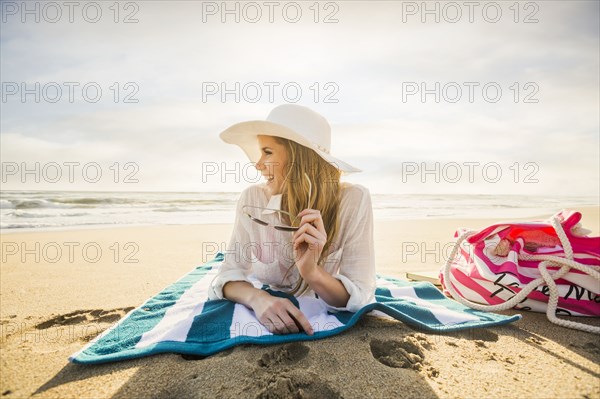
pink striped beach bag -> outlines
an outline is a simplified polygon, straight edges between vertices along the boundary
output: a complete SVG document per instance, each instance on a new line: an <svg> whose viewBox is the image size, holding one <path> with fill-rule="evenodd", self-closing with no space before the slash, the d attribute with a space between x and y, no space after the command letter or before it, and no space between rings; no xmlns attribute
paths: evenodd
<svg viewBox="0 0 600 399"><path fill-rule="evenodd" d="M440 272L440 278L445 294L466 305L479 310L497 311L513 308L546 313L551 321L560 325L600 334L600 328L558 318L557 315L581 316L600 316L600 237L588 237L590 231L580 226L581 212L562 210L545 221L499 223L477 231L460 228L455 233L456 243L445 265Z"/></svg>

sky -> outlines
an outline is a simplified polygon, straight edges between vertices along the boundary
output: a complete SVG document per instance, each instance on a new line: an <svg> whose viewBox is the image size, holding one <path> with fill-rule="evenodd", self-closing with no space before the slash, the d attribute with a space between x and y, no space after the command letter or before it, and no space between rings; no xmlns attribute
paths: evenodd
<svg viewBox="0 0 600 399"><path fill-rule="evenodd" d="M600 196L599 3L595 1L474 2L471 9L462 2L347 1L327 2L275 2L271 10L266 2L139 1L125 2L26 2L2 1L2 22L0 26L0 71L2 86L0 135L3 190L238 191L261 179L240 148L220 141L219 133L236 122L265 119L272 108L285 103L297 103L314 109L328 120L332 129L332 154L363 171L342 179L367 186L372 193L423 193Z"/></svg>

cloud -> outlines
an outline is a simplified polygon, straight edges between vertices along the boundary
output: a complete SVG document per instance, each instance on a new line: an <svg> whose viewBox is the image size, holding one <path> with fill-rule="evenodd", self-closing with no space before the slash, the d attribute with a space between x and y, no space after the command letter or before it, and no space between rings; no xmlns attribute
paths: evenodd
<svg viewBox="0 0 600 399"><path fill-rule="evenodd" d="M337 10L319 3L319 22L333 11L339 23L314 23L315 11L302 2L303 19L295 24L285 22L277 8L274 23L267 22L264 7L262 20L255 24L246 21L222 23L220 13L202 23L203 2L164 3L140 1L136 24L114 23L112 11L105 6L102 21L92 25L77 17L75 23L21 23L17 17L2 25L2 82L78 83L73 103L62 98L58 103L25 101L14 95L2 104L1 136L3 161L89 160L138 162L144 178L139 187L150 190L241 190L247 182L224 178L203 182L202 165L246 163L244 152L219 140L218 133L238 121L265 118L274 106L286 101L281 87L290 82L302 88L301 104L308 105L327 117L333 127L332 153L365 171L347 178L371 187L373 192L433 192L440 191L500 193L518 189L521 193L553 194L556 190L585 196L598 194L599 128L599 70L597 2L540 2L537 11L520 3L518 24L509 3L501 3L503 14L499 23L487 23L477 8L474 23L466 21L466 8L460 21L456 22L421 23L419 14L402 23L402 8L409 2L340 2ZM476 162L531 163L539 165L540 182L534 185L444 184L398 183L403 162ZM221 102L221 91L204 101L203 90L211 82L231 90L237 84L263 89L257 103L229 94ZM421 101L421 84L430 91L438 82L441 88L461 87L462 99L455 104L443 96L438 104L430 93ZM81 87L92 81L103 89L98 103L84 101ZM485 101L482 87L489 82L501 88L503 94L498 102ZM469 103L467 82L477 82L474 101ZM414 82L420 91L403 99L409 83ZM534 10L538 23L524 24L521 20ZM123 103L124 97L134 91L138 103ZM266 82L278 82L271 100ZM527 95L538 101L526 104Z"/></svg>

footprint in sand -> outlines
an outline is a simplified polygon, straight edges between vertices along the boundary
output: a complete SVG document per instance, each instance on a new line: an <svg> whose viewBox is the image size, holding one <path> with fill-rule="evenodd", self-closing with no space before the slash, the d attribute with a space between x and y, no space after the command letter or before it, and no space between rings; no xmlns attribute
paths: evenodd
<svg viewBox="0 0 600 399"><path fill-rule="evenodd" d="M464 334L468 334L470 339L477 340L485 342L497 342L499 338L498 334L495 333L486 329L475 329L471 330L468 330L468 332L464 332Z"/></svg>
<svg viewBox="0 0 600 399"><path fill-rule="evenodd" d="M257 399L276 398L323 398L342 399L340 393L330 386L327 381L323 380L320 376L314 373L300 370L287 373L279 373L270 376L262 382L263 388L256 397Z"/></svg>
<svg viewBox="0 0 600 399"><path fill-rule="evenodd" d="M301 342L292 342L280 346L264 354L257 362L259 367L257 371L264 368L265 373L252 379L250 386L257 386L260 390L257 399L274 398L330 398L337 399L343 396L319 375L296 366L292 369L286 366L296 365L308 355L310 348Z"/></svg>
<svg viewBox="0 0 600 399"><path fill-rule="evenodd" d="M589 342L585 344L581 347L590 353L597 354L595 355L600 355L600 345L597 344L597 343L591 342Z"/></svg>
<svg viewBox="0 0 600 399"><path fill-rule="evenodd" d="M574 343L570 343L569 346L572 347L576 348L580 348L587 352L591 354L600 355L600 346L596 343L592 342L588 342L582 345L578 345Z"/></svg>
<svg viewBox="0 0 600 399"><path fill-rule="evenodd" d="M370 347L373 357L386 366L397 368L410 368L416 370L420 370L423 364L425 355L421 337L408 336L397 340L385 340L373 339L370 343ZM425 344L428 345L430 344L425 338Z"/></svg>
<svg viewBox="0 0 600 399"><path fill-rule="evenodd" d="M41 330L53 328L83 324L102 323L115 323L129 312L135 308L133 307L126 307L124 308L118 308L107 310L100 309L90 310L79 310L61 315L56 316L50 319L34 325L34 328ZM88 332L87 328L84 335L76 338L86 342L88 342L97 336L101 332L97 327Z"/></svg>
<svg viewBox="0 0 600 399"><path fill-rule="evenodd" d="M258 361L258 365L261 367L268 367L282 365L290 365L296 363L305 358L310 350L307 346L299 342L293 342L281 346L274 350L264 354Z"/></svg>
<svg viewBox="0 0 600 399"><path fill-rule="evenodd" d="M107 310L100 309L90 310L80 310L56 316L44 321L19 331L23 332L32 328L39 330L57 330L50 333L45 331L43 336L50 342L57 342L57 340L66 339L66 343L70 343L81 340L87 343L103 331L98 327L97 323L113 323L119 320L135 307L127 307ZM5 339L17 334L17 330L6 334ZM35 317L26 315L25 320L30 320ZM78 330L72 330L81 324Z"/></svg>
<svg viewBox="0 0 600 399"><path fill-rule="evenodd" d="M34 326L37 329L44 329L59 325L58 326L80 324L86 322L96 322L113 323L117 321L134 308L135 307L128 307L124 308L117 308L109 310L98 309L92 310L79 310L65 314L59 315Z"/></svg>

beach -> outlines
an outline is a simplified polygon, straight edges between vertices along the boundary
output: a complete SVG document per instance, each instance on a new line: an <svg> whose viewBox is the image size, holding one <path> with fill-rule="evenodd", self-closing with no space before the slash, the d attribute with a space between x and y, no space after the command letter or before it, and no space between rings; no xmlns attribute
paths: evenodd
<svg viewBox="0 0 600 399"><path fill-rule="evenodd" d="M3 398L172 398L311 397L342 398L600 398L600 344L598 336L557 326L548 321L545 314L510 310L502 314L523 314L523 319L505 326L467 330L455 333L433 334L416 330L400 322L367 316L348 331L326 339L272 346L242 345L205 358L195 359L172 353L101 365L78 365L69 363L67 358L127 313L199 265L211 260L218 251L224 251L232 231L232 224L205 224L77 229L1 234L2 254L0 287L1 367L0 391ZM448 219L375 220L375 253L378 273L401 278L406 272L439 270L451 248L455 230L460 227L480 229L505 219ZM410 368L391 367L383 362L381 353L394 357L395 349L407 341L419 347L418 358ZM600 207L579 207L574 209L583 214L582 225L600 236ZM523 220L544 220L551 214L533 214ZM599 326L599 319L569 318Z"/></svg>

